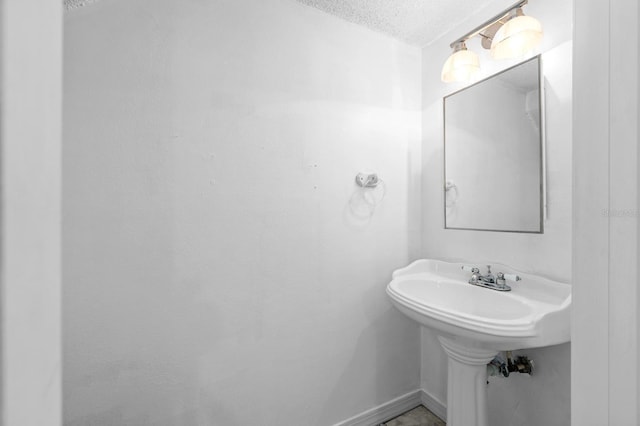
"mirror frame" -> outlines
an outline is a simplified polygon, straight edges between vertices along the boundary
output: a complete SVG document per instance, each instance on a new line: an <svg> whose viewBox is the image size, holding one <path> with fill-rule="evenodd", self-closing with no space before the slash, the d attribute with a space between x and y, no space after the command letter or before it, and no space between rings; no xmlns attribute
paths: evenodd
<svg viewBox="0 0 640 426"><path fill-rule="evenodd" d="M444 229L457 230L498 232L534 234L544 234L544 223L546 219L547 202L546 197L546 166L545 162L546 154L546 138L545 101L545 90L542 61L542 55L538 54L469 85L453 92L447 95L442 98L443 124L443 197ZM473 87L531 61L537 61L539 98L540 131L539 168L540 178L539 203L540 207L539 216L539 229L530 231L528 230L511 230L499 229L477 228L455 227L447 226L447 201L446 144L446 99L450 97Z"/></svg>

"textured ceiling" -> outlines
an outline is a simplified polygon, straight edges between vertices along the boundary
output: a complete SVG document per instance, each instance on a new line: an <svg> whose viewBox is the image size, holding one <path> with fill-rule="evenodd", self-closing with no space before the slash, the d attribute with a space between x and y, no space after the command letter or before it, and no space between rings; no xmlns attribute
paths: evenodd
<svg viewBox="0 0 640 426"><path fill-rule="evenodd" d="M411 44L424 46L443 35L449 30L462 22L468 17L469 13L480 9L492 2L492 0L297 0L298 2L306 4L346 20L390 35Z"/></svg>
<svg viewBox="0 0 640 426"><path fill-rule="evenodd" d="M437 39L468 17L470 11L479 10L494 0L295 0L301 3L308 5L348 21L386 34L414 45L424 46ZM69 11L93 3L99 0L64 0L65 11Z"/></svg>

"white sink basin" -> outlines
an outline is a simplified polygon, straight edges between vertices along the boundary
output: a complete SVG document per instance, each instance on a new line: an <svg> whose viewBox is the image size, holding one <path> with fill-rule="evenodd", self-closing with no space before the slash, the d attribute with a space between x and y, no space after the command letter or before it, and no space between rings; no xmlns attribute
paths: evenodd
<svg viewBox="0 0 640 426"><path fill-rule="evenodd" d="M434 330L448 358L447 426L488 426L486 402L486 365L501 351L546 346L568 342L570 337L571 286L532 275L519 273L503 265L492 265L492 271L519 275L523 280L509 284L512 291L505 292L479 287L468 283L470 274L460 268L464 265L433 260L419 260L406 267L395 271L392 280L387 287L387 293L396 307L410 318ZM481 273L486 273L485 265L470 265L480 267Z"/></svg>
<svg viewBox="0 0 640 426"><path fill-rule="evenodd" d="M571 286L532 275L517 273L523 280L510 284L512 291L501 292L468 284L470 274L461 270L462 265L433 260L419 260L406 267L395 271L391 282L387 287L387 292L395 306L412 319L443 334L469 339L488 348L499 350L510 350L553 345L570 341L570 322ZM514 273L510 268L500 265L492 265L492 270L497 272ZM483 273L486 268L482 265L478 265Z"/></svg>

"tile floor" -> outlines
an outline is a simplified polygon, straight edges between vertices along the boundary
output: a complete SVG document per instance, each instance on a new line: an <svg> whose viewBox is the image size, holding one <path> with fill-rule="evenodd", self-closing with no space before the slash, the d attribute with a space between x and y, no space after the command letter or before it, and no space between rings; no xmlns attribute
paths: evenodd
<svg viewBox="0 0 640 426"><path fill-rule="evenodd" d="M405 413L400 416L381 424L380 426L446 426L445 422L436 416L430 411L421 405Z"/></svg>

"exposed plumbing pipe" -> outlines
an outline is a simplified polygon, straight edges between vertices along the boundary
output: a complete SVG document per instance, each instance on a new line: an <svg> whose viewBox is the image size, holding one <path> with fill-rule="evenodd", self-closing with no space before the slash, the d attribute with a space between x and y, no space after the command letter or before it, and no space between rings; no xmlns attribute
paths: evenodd
<svg viewBox="0 0 640 426"><path fill-rule="evenodd" d="M526 356L517 356L514 362L512 355L512 351L506 351L506 361L498 354L487 366L487 377L498 376L509 377L510 373L515 372L532 375L534 367L534 362Z"/></svg>

